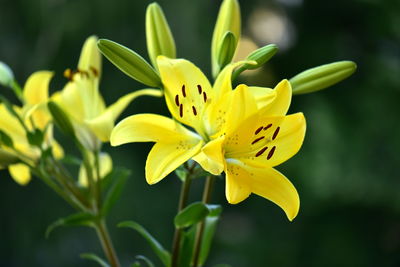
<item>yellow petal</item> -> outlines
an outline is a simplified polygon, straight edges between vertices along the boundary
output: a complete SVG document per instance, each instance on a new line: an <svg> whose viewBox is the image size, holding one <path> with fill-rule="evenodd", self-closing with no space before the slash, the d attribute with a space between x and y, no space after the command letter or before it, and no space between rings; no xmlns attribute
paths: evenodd
<svg viewBox="0 0 400 267"><path fill-rule="evenodd" d="M222 146L226 137L222 136L209 142L203 147L200 153L193 157L193 159L200 164L203 169L214 175L220 175L224 169L224 163L225 161Z"/></svg>
<svg viewBox="0 0 400 267"><path fill-rule="evenodd" d="M112 171L113 165L111 157L106 153L100 153L99 157L100 177L100 178L104 178L106 176ZM88 186L88 182L87 173L83 165L83 163L80 167L79 174L79 182L83 187L87 187ZM93 177L97 178L95 168L95 162L94 158L92 154L88 154L92 156L90 158L91 166L93 166Z"/></svg>
<svg viewBox="0 0 400 267"><path fill-rule="evenodd" d="M150 114L139 114L137 115L129 116L116 125L111 134L110 142L112 146L116 146L127 143L134 142L170 142L178 140L183 140L187 139L200 140L200 137L192 132L186 129L182 125L171 119L160 115Z"/></svg>
<svg viewBox="0 0 400 267"><path fill-rule="evenodd" d="M4 104L0 103L0 129L10 136L14 142L21 143L27 143L26 135L24 129L16 118L12 115L11 115L7 109Z"/></svg>
<svg viewBox="0 0 400 267"><path fill-rule="evenodd" d="M265 106L261 108L262 112L263 115L274 116L281 116L286 114L289 108L291 102L292 92L291 86L288 80L283 80L273 89L276 93L276 97L269 103Z"/></svg>
<svg viewBox="0 0 400 267"><path fill-rule="evenodd" d="M97 47L97 42L98 38L95 36L89 36L91 37L87 38L82 48L80 57L78 65L78 69L82 71L91 72L96 75L96 71L98 76L101 74L101 56L99 51Z"/></svg>
<svg viewBox="0 0 400 267"><path fill-rule="evenodd" d="M249 90L255 99L257 103L257 108L260 109L268 105L275 99L276 95L276 91L272 89L263 87L256 87L250 86L248 90Z"/></svg>
<svg viewBox="0 0 400 267"><path fill-rule="evenodd" d="M189 61L182 59L170 59L160 55L157 59L158 67L162 82L164 86L167 105L174 118L183 123L196 129L197 132L203 132L201 118L205 109L205 106L213 100L214 92L208 80L201 70Z"/></svg>
<svg viewBox="0 0 400 267"><path fill-rule="evenodd" d="M256 121L252 127L248 125L255 118L252 118L239 128L238 135L239 145L229 143L226 147L227 152L225 157L239 159L245 163L255 166L264 167L273 167L278 165L289 159L299 151L304 139L306 127L305 119L303 113L297 113L283 117L261 117Z"/></svg>
<svg viewBox="0 0 400 267"><path fill-rule="evenodd" d="M39 71L34 73L30 76L25 84L23 91L24 100L26 101L26 104L33 105L48 101L48 93L49 85L50 81L54 74L53 72L47 71Z"/></svg>
<svg viewBox="0 0 400 267"><path fill-rule="evenodd" d="M173 142L161 143L156 143L153 147L148 155L145 169L146 175L146 179L149 184L154 184L158 182L185 162L195 155L200 151L203 144L202 140L187 138L189 139L174 140Z"/></svg>
<svg viewBox="0 0 400 267"><path fill-rule="evenodd" d="M273 202L283 209L290 222L297 216L300 205L299 197L297 191L293 185L283 174L272 168L265 168L253 167L236 160L228 160L228 168L231 168L230 175L228 175L229 169L228 170L227 175L233 180L240 189L235 188L237 191L242 192L247 188L253 193L263 197ZM243 193L238 196L243 198L246 195Z"/></svg>
<svg viewBox="0 0 400 267"><path fill-rule="evenodd" d="M56 159L60 159L64 157L64 151L62 147L59 143L54 140L52 142L52 152L54 156Z"/></svg>
<svg viewBox="0 0 400 267"><path fill-rule="evenodd" d="M147 95L152 96L160 97L163 95L161 90L155 89L143 89L126 95L122 97L117 101L106 109L101 115L91 120L86 121L87 124L101 141L105 142L109 141L110 135L116 119L123 111L129 104L131 102L138 97Z"/></svg>
<svg viewBox="0 0 400 267"><path fill-rule="evenodd" d="M19 164L15 164L8 166L10 174L12 177L18 184L23 185L27 185L31 179L30 171L28 167L24 164L20 163Z"/></svg>
<svg viewBox="0 0 400 267"><path fill-rule="evenodd" d="M227 161L227 165L225 170L226 178L226 182L225 193L227 201L231 204L235 204L239 203L247 198L251 193L249 185L245 180L247 177L243 175L244 171L239 167Z"/></svg>

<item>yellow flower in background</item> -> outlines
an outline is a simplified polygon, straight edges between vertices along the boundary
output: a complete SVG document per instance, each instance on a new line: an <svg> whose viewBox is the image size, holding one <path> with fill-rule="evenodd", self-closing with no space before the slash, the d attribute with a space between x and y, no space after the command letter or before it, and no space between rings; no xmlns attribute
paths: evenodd
<svg viewBox="0 0 400 267"><path fill-rule="evenodd" d="M227 113L231 108L231 102L234 95L231 84L231 76L233 68L247 62L240 62L229 65L220 73L213 86L199 69L189 61L182 59L171 59L161 56L158 59L158 67L164 87L164 92L167 105L174 119L167 118L163 116L151 114L141 114L128 117L117 125L112 132L111 144L115 146L130 142L156 142L148 156L146 164L146 179L149 184L154 184L162 179L182 164L192 157L201 164L204 169L216 175L221 174L224 166L199 153L204 144L220 136L224 128ZM267 102L272 100L275 94L273 90L265 89L266 95L257 98L261 101ZM196 132L191 131L180 125L177 121L193 128ZM258 92L262 89L254 91Z"/></svg>
<svg viewBox="0 0 400 267"><path fill-rule="evenodd" d="M27 135L27 131L33 131L37 129L43 132L44 136L43 150L51 146L55 157L60 158L63 156L62 148L53 140L51 118L46 109L46 104L48 100L48 89L49 83L53 75L51 71L39 71L32 74L28 79L23 90L23 98L24 104L22 108L17 106L13 107L14 111L18 114L24 123L26 128L21 123L15 116L10 113L4 103L0 104L0 130L9 136L12 140L14 149L4 145L0 146L0 149L5 153L13 155L18 158L22 156L26 162L34 164L40 158L40 149L36 146L30 145ZM15 181L22 185L27 184L31 178L29 167L21 163L7 165L11 175Z"/></svg>
<svg viewBox="0 0 400 267"><path fill-rule="evenodd" d="M91 151L98 151L102 142L108 142L111 131L117 118L132 100L139 96L146 95L162 97L162 91L154 89L147 89L141 90L125 95L113 104L107 107L99 91L99 83L101 75L101 56L97 48L97 37L91 36L85 42L82 49L77 70L75 71L68 70L64 73L70 80L61 92L58 92L53 96L55 100L71 118L77 136L79 140L85 147Z"/></svg>

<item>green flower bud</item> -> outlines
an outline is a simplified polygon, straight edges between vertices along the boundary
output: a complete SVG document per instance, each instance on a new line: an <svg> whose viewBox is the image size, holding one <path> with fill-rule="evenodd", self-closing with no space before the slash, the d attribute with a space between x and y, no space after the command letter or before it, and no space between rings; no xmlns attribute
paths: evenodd
<svg viewBox="0 0 400 267"><path fill-rule="evenodd" d="M147 48L149 56L153 66L157 67L157 56L162 55L171 58L176 58L176 49L174 39L166 19L162 10L160 6L156 3L153 3L148 6L146 13L146 32Z"/></svg>
<svg viewBox="0 0 400 267"><path fill-rule="evenodd" d="M159 76L149 63L136 53L128 48L117 43L109 40L103 39L98 40L98 47L102 54L124 73L130 77L142 83L151 87L161 87L161 81Z"/></svg>
<svg viewBox="0 0 400 267"><path fill-rule="evenodd" d="M236 39L233 33L231 32L226 32L226 33L223 38L218 52L218 64L221 70L222 69L228 64L231 63L233 57L236 49L236 43L237 45Z"/></svg>
<svg viewBox="0 0 400 267"><path fill-rule="evenodd" d="M235 44L235 48L240 37L241 27L240 8L237 0L224 0L220 8L216 23L213 34L211 47L211 51L212 73L215 78L218 74L221 67L218 63L219 50L221 46L222 40L224 39L226 32L232 32L236 40Z"/></svg>
<svg viewBox="0 0 400 267"><path fill-rule="evenodd" d="M14 75L12 71L9 66L4 63L0 61L0 84L7 87L11 87L14 80Z"/></svg>
<svg viewBox="0 0 400 267"><path fill-rule="evenodd" d="M323 65L304 71L290 79L290 82L292 86L293 94L302 94L309 93L324 89L343 80L348 77L355 72L357 66L354 62L350 61L341 61Z"/></svg>

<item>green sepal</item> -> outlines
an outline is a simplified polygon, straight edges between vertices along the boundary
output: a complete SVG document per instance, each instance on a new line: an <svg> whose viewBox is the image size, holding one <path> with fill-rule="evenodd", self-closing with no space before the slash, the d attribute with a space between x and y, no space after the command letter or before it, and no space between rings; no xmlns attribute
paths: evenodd
<svg viewBox="0 0 400 267"><path fill-rule="evenodd" d="M100 266L105 267L110 267L110 266L106 261L95 254L93 253L82 253L84 254L80 254L80 256L82 259L86 259L91 260L97 262Z"/></svg>
<svg viewBox="0 0 400 267"><path fill-rule="evenodd" d="M117 43L110 40L104 39L100 39L97 44L99 49L104 56L109 60L118 68L127 75L132 78L148 86L152 87L161 88L161 81L159 76L156 71L152 68L150 64L138 54L130 49Z"/></svg>
<svg viewBox="0 0 400 267"><path fill-rule="evenodd" d="M157 56L162 55L171 58L176 58L176 48L174 39L167 21L161 7L160 8L159 4L154 2L148 6L146 13L146 34L147 48L150 59L154 67L157 68Z"/></svg>
<svg viewBox="0 0 400 267"><path fill-rule="evenodd" d="M231 32L230 31L226 32L223 38L222 38L220 46L218 50L218 66L219 70L223 69L227 64L231 63L233 57L235 53L237 42L235 35Z"/></svg>
<svg viewBox="0 0 400 267"><path fill-rule="evenodd" d="M62 109L62 108L58 106L55 102L50 101L47 105L50 113L56 126L63 132L66 136L71 137L76 141L76 137L73 125L68 116Z"/></svg>
<svg viewBox="0 0 400 267"><path fill-rule="evenodd" d="M51 233L54 229L59 227L62 226L86 226L93 227L93 221L97 219L98 218L94 215L90 213L84 212L79 212L57 220L47 227L45 235L47 239Z"/></svg>
<svg viewBox="0 0 400 267"><path fill-rule="evenodd" d="M201 221L208 215L210 211L209 210L205 204L201 202L196 202L189 205L177 214L174 219L174 223L176 228L183 228L188 227Z"/></svg>
<svg viewBox="0 0 400 267"><path fill-rule="evenodd" d="M149 244L152 249L165 266L170 266L171 261L171 257L170 253L166 250L164 248L144 227L137 223L133 221L125 221L118 224L118 227L122 227L129 228L133 229L143 236Z"/></svg>
<svg viewBox="0 0 400 267"><path fill-rule="evenodd" d="M12 148L13 147L14 147L13 141L12 139L7 133L0 129L0 145L4 145L4 146Z"/></svg>
<svg viewBox="0 0 400 267"><path fill-rule="evenodd" d="M107 193L102 206L101 210L101 214L103 217L107 216L107 215L119 198L123 189L127 179L131 172L127 169L116 169L112 171L112 177L113 177L115 181Z"/></svg>
<svg viewBox="0 0 400 267"><path fill-rule="evenodd" d="M44 133L39 129L34 129L34 130L27 133L27 138L30 145L34 146L41 147L44 140Z"/></svg>
<svg viewBox="0 0 400 267"><path fill-rule="evenodd" d="M243 71L248 70L259 68L264 64L267 62L277 53L278 49L277 45L273 44L269 44L254 51L247 56L246 60L252 61L256 63L254 64L245 64L235 70L232 75L232 80L235 80Z"/></svg>
<svg viewBox="0 0 400 267"><path fill-rule="evenodd" d="M289 80L292 86L293 94L302 94L309 93L317 91L324 89L341 81L345 79L354 73L357 67L355 63L351 61L340 61L338 62L330 63L306 70L295 76Z"/></svg>

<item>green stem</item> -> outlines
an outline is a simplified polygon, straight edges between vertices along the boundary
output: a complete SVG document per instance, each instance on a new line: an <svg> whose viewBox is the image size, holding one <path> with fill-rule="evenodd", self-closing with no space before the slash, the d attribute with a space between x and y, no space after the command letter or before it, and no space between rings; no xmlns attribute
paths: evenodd
<svg viewBox="0 0 400 267"><path fill-rule="evenodd" d="M205 220L203 220L198 226L196 232L194 249L193 258L193 267L197 267L198 266L201 247L205 225ZM214 183L215 181L215 176L209 176L207 177L204 189L202 201L203 203L207 204L210 202Z"/></svg>
<svg viewBox="0 0 400 267"><path fill-rule="evenodd" d="M176 267L178 266L178 262L180 250L180 246L182 235L182 230L183 229L179 228L175 230L172 248L172 252L171 267ZM180 195L178 210L178 214L181 210L183 210L187 204L187 201L189 193L191 182L192 177L191 176L191 172L189 172L185 179L184 183L182 185Z"/></svg>
<svg viewBox="0 0 400 267"><path fill-rule="evenodd" d="M109 262L112 267L120 267L120 264L108 231L104 219L101 219L100 221L95 224L95 226L96 232L99 238L104 252Z"/></svg>

